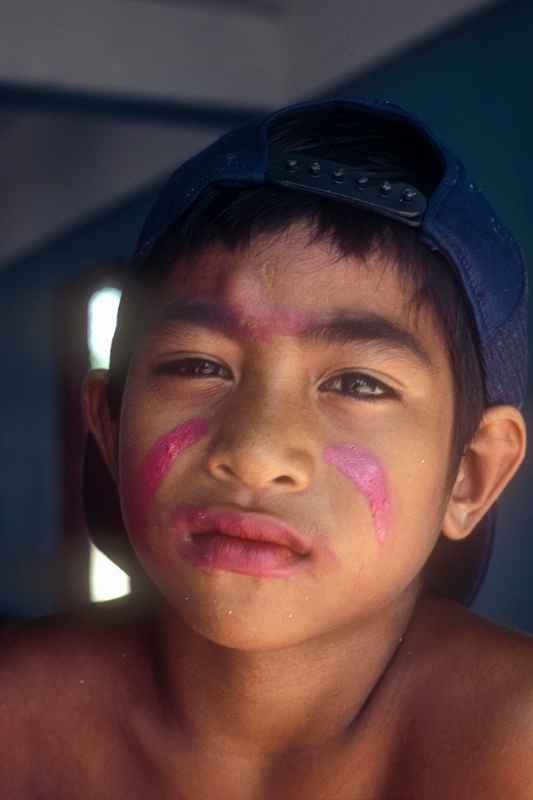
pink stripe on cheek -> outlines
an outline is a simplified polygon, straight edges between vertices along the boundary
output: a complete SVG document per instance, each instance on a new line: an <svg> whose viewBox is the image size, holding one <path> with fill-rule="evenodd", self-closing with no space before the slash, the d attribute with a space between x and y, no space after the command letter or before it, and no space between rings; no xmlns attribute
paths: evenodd
<svg viewBox="0 0 533 800"><path fill-rule="evenodd" d="M325 462L332 464L356 485L359 490L368 499L378 541L383 544L386 536L389 522L390 506L384 472L376 457L369 451L352 444L344 443L327 448L324 453Z"/></svg>
<svg viewBox="0 0 533 800"><path fill-rule="evenodd" d="M126 524L129 532L144 532L149 505L159 486L172 466L177 457L206 434L208 429L208 420L201 418L193 418L166 434L156 441L143 460L134 479L127 482L124 492Z"/></svg>

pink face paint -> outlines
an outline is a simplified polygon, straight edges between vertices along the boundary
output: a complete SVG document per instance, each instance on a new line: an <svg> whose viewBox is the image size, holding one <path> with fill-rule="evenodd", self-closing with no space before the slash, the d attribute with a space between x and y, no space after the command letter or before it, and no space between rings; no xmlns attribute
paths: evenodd
<svg viewBox="0 0 533 800"><path fill-rule="evenodd" d="M326 449L324 455L326 462L334 465L348 478L355 483L357 487L368 500L378 541L382 544L385 539L389 522L390 504L387 491L384 470L374 455L369 451L349 443L342 443Z"/></svg>
<svg viewBox="0 0 533 800"><path fill-rule="evenodd" d="M193 418L166 434L156 441L143 460L134 478L127 482L125 493L125 509L126 525L129 531L142 533L145 529L147 514L150 503L158 488L172 466L178 455L195 443L207 433L208 427L208 420L201 418Z"/></svg>
<svg viewBox="0 0 533 800"><path fill-rule="evenodd" d="M236 306L234 311L239 317L241 321L240 326L253 338L267 339L273 335L290 336L297 336L309 324L310 320L308 315L298 311L286 310L273 310L268 308L259 290L255 298L248 298L247 306L250 310L246 310L244 306Z"/></svg>
<svg viewBox="0 0 533 800"><path fill-rule="evenodd" d="M257 339L267 339L273 335L295 336L307 327L311 320L310 316L300 312L288 311L275 311L267 308L263 299L258 294L257 298L248 298L247 305L235 303L229 306L222 303L201 297L182 297L172 303L167 315L188 322L195 323L236 336L245 336Z"/></svg>

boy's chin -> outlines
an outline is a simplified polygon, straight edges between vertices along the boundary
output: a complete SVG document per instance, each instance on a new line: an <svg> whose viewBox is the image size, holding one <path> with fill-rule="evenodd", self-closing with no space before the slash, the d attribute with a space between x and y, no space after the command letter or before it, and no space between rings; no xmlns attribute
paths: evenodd
<svg viewBox="0 0 533 800"><path fill-rule="evenodd" d="M307 640L305 632L279 624L270 624L258 621L256 625L250 622L239 621L237 614L236 619L226 620L187 619L183 620L193 634L220 647L252 653L269 652L280 650L299 645Z"/></svg>
<svg viewBox="0 0 533 800"><path fill-rule="evenodd" d="M202 591L197 586L189 590L177 590L175 586L170 587L159 584L158 588L165 626L179 637L197 636L222 647L253 652L277 650L298 645L327 632L321 628L325 621L317 621L316 614L312 614L312 604L306 601L298 611L292 603L276 603L271 592L246 593L232 587L218 587L218 591Z"/></svg>

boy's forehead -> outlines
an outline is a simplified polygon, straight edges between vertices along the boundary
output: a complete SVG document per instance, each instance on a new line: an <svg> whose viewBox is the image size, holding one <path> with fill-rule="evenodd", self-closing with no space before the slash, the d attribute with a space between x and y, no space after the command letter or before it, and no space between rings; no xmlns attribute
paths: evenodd
<svg viewBox="0 0 533 800"><path fill-rule="evenodd" d="M258 237L245 247L231 249L221 244L210 245L190 258L179 261L162 289L157 315L163 322L182 321L204 325L230 334L267 336L274 335L300 336L329 324L332 332L329 341L346 342L356 339L384 339L402 343L429 366L434 360L429 353L429 349L444 350L443 338L434 330L435 347L423 343L434 327L413 312L410 293L400 279L397 270L378 255L362 260L350 255L343 258L329 241L311 241L308 232L297 229L278 235Z"/></svg>
<svg viewBox="0 0 533 800"><path fill-rule="evenodd" d="M303 281L307 283L314 277L318 285L326 279L337 281L342 270L338 264L339 257L332 244L325 240L311 242L309 234L299 226L292 226L286 231L271 235L265 234L252 238L249 244L230 248L221 243L215 243L200 250L184 263L182 259L176 264L178 281L206 288L216 293L230 292L252 282L266 293L279 291L288 286L293 287Z"/></svg>
<svg viewBox="0 0 533 800"><path fill-rule="evenodd" d="M366 300L373 300L387 288L395 308L408 297L394 270L387 269L383 260L375 259L362 260L353 256L343 257L329 240L310 241L309 232L295 226L287 231L274 235L262 235L253 239L249 245L231 249L221 244L213 244L189 258L178 261L169 282L163 288L165 299L178 295L196 296L216 301L235 310L246 311L250 318L262 317L268 312L291 327L301 325L320 311L326 312L342 305L364 306Z"/></svg>

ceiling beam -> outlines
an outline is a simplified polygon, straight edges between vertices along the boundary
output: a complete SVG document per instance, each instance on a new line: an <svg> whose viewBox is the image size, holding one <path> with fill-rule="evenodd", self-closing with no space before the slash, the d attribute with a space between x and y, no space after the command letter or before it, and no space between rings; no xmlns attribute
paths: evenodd
<svg viewBox="0 0 533 800"><path fill-rule="evenodd" d="M205 103L243 107L276 106L285 99L286 61L278 15L267 15L251 8L140 2L136 0L47 0L3 0L1 17L2 43L0 50L0 79L7 84L86 92L191 104Z"/></svg>

